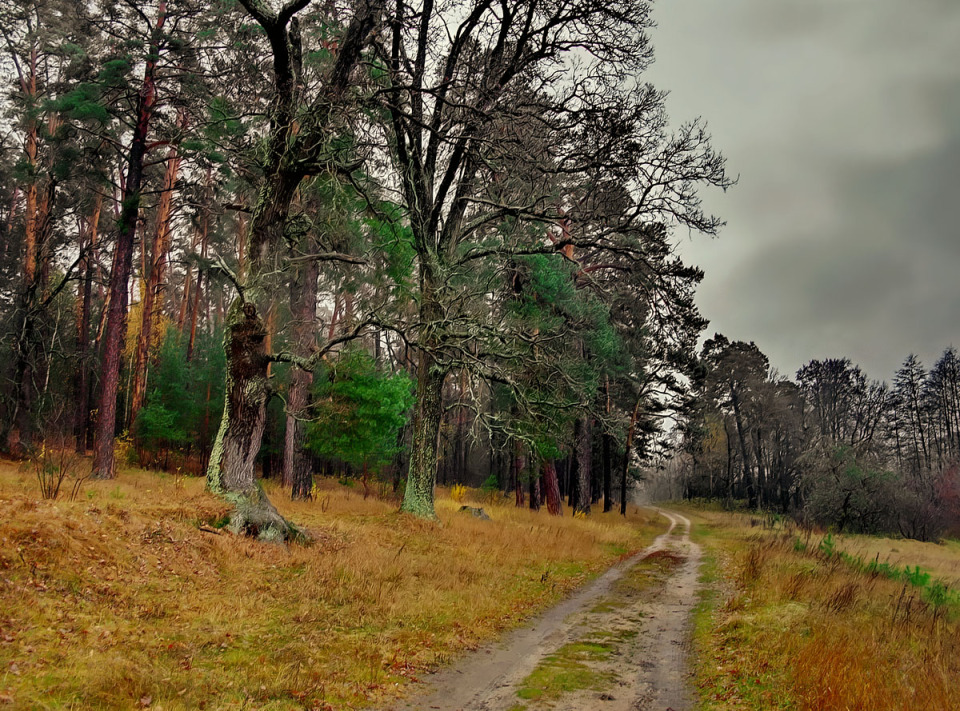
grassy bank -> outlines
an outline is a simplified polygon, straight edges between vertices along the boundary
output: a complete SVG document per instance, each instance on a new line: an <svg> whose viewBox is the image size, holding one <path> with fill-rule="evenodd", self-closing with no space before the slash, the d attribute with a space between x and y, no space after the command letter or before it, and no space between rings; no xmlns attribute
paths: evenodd
<svg viewBox="0 0 960 711"><path fill-rule="evenodd" d="M703 709L960 709L960 612L949 586L959 558L955 546L879 539L809 535L787 528L764 528L755 517L692 510L698 540L708 549L703 570L704 592L695 620L695 642L698 656L697 679ZM917 560L929 565L916 571Z"/></svg>
<svg viewBox="0 0 960 711"><path fill-rule="evenodd" d="M226 512L221 502L203 492L202 481L140 471L128 472L111 482L86 482L76 501L41 501L33 474L4 463L0 467L0 702L29 708L280 709L352 709L402 693L408 682L547 606L624 555L647 545L664 526L654 513L632 510L626 521L613 513L577 520L484 503L493 520L482 521L458 512L459 505L439 491L438 525L396 514L396 506L331 482L321 483L315 501L291 503L281 491L268 491L282 513L314 534L315 545L282 547L237 539L212 527Z"/></svg>

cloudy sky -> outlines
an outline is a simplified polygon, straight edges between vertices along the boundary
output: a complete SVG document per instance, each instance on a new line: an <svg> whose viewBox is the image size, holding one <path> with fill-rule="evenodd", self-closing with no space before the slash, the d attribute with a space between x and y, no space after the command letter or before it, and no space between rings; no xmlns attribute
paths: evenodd
<svg viewBox="0 0 960 711"><path fill-rule="evenodd" d="M929 368L945 347L960 342L960 0L657 0L654 9L656 61L648 80L669 91L668 108L673 122L703 116L739 184L728 191L705 194L705 205L728 222L718 239L681 235L681 255L707 272L697 300L711 327L732 339L754 341L786 376L812 358L849 357L872 377L889 380L910 351L918 354Z"/></svg>

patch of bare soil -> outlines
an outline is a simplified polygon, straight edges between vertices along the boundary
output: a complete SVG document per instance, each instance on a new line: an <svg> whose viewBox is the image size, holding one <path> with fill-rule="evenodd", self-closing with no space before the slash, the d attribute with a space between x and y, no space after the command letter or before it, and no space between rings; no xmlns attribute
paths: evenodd
<svg viewBox="0 0 960 711"><path fill-rule="evenodd" d="M498 643L471 654L426 681L433 689L394 707L395 711L414 709L449 711L516 711L601 709L612 711L683 711L694 706L688 678L689 622L696 599L700 551L689 539L690 521L677 513L660 511L670 522L670 529L645 550L611 570L585 588Z"/></svg>

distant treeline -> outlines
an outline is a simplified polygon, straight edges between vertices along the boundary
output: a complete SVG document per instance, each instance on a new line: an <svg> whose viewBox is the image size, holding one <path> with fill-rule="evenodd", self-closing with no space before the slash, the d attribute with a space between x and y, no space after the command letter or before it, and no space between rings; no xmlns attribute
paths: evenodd
<svg viewBox="0 0 960 711"><path fill-rule="evenodd" d="M845 532L892 532L925 541L960 529L960 360L954 347L948 348L929 371L911 354L894 376L892 386L870 379L848 359L813 360L798 370L795 381L775 374L758 346L717 336L705 342L695 386L696 394L684 432L683 452L678 469L686 496L745 502L748 506L795 513L810 522Z"/></svg>

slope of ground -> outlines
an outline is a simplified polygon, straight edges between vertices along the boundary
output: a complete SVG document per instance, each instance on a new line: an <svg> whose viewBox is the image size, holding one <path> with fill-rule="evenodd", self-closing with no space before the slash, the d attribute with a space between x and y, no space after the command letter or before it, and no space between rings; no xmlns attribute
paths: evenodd
<svg viewBox="0 0 960 711"><path fill-rule="evenodd" d="M283 514L308 529L317 539L312 547L264 545L213 531L226 510L220 501L203 493L203 481L147 472L128 472L112 482L86 482L75 501L42 501L32 472L0 464L0 703L25 708L286 709L341 709L395 697L406 683L550 605L616 561L645 547L665 526L655 513L632 510L626 521L613 513L576 520L486 503L492 522L457 513L458 502L439 497L439 525L396 514L397 503L370 498L332 482L321 484L314 502L290 503L280 491L269 492Z"/></svg>
<svg viewBox="0 0 960 711"><path fill-rule="evenodd" d="M695 536L705 547L704 594L696 619L697 680L703 709L859 709L877 711L960 708L960 601L955 591L936 581L939 575L950 581L957 562L956 546L863 537L847 538L805 532L768 518L683 509L695 522ZM915 569L917 559L940 562L928 571ZM924 554L913 560L902 556L906 550ZM884 564L887 557L899 559L898 565ZM860 551L870 555L856 558Z"/></svg>

